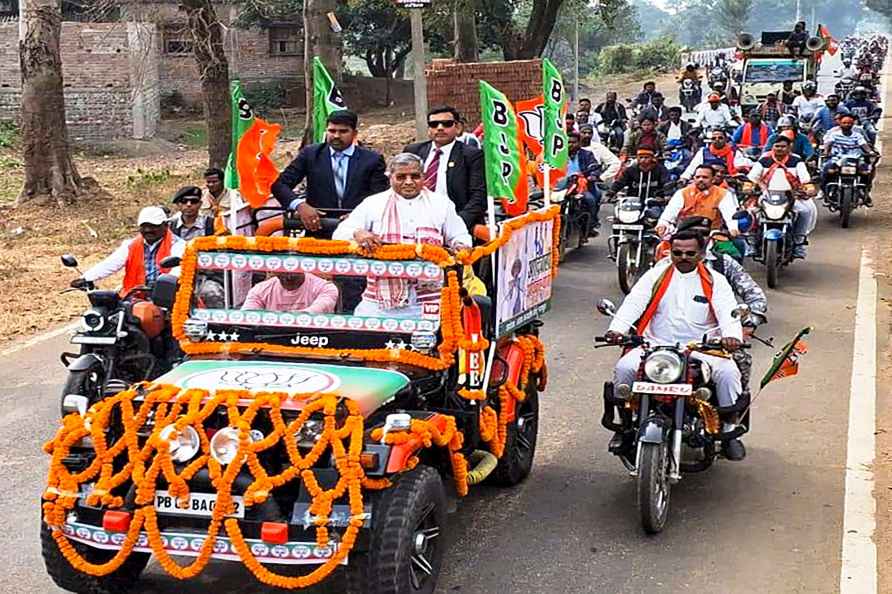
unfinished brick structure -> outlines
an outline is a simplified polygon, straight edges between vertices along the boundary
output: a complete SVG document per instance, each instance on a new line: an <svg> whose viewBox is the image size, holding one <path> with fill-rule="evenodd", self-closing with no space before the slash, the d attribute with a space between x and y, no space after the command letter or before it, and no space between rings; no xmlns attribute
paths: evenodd
<svg viewBox="0 0 892 594"><path fill-rule="evenodd" d="M66 22L62 24L61 47L66 114L70 138L76 142L90 142L120 138L149 138L154 136L160 115L159 78L155 27L150 23L84 23ZM18 22L0 22L0 120L16 121L20 110L21 80L18 51Z"/></svg>
<svg viewBox="0 0 892 594"><path fill-rule="evenodd" d="M457 63L452 60L434 60L431 66L426 71L429 104L432 106L448 104L458 109L467 120L471 129L480 124L480 111L479 80L486 81L505 94L511 102L532 98L542 94L542 79L541 60L532 60L488 63Z"/></svg>

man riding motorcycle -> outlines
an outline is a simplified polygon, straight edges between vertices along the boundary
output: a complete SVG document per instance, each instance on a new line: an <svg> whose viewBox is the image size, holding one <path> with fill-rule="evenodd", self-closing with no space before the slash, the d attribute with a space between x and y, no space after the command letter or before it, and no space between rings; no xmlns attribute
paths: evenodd
<svg viewBox="0 0 892 594"><path fill-rule="evenodd" d="M760 114L764 122L773 127L776 127L778 121L785 112L785 105L777 99L777 93L771 92L766 97L765 101L758 106L757 110Z"/></svg>
<svg viewBox="0 0 892 594"><path fill-rule="evenodd" d="M817 87L815 83L809 80L802 83L802 94L794 99L792 106L798 118L802 119L808 117L813 118L819 109L825 106L824 98L817 94Z"/></svg>
<svg viewBox="0 0 892 594"><path fill-rule="evenodd" d="M647 106L653 104L653 99L657 92L655 88L655 82L649 81L644 83L642 91L637 95L633 101L634 105L641 107Z"/></svg>
<svg viewBox="0 0 892 594"><path fill-rule="evenodd" d="M779 120L776 132L770 136L765 146L765 150L771 149L779 136L788 130L792 136L792 152L809 162L815 155L815 151L811 142L807 136L798 131L798 123L795 117L789 116L784 116Z"/></svg>
<svg viewBox="0 0 892 594"><path fill-rule="evenodd" d="M588 184L588 189L582 194L580 198L585 207L590 213L590 229L587 230L590 235L596 235L600 224L598 216L600 205L600 191L597 186L601 169L592 152L582 149L580 135L576 132L569 132L568 137L568 151L569 157L567 169L567 177L557 184L557 189L561 190L565 188L570 176L579 175L586 177Z"/></svg>
<svg viewBox="0 0 892 594"><path fill-rule="evenodd" d="M836 176L828 173L834 166L836 157L850 156L861 157L877 154L864 134L854 129L855 116L845 113L838 118L839 126L830 130L823 138L822 153L828 158L823 168L822 187L826 194L828 182L835 180ZM872 201L869 193L864 196L864 204L872 207Z"/></svg>
<svg viewBox="0 0 892 594"><path fill-rule="evenodd" d="M699 129L708 128L712 129L719 128L723 129L736 128L738 124L737 117L731 111L728 105L722 102L721 97L715 92L709 94L706 104L701 104L698 108L698 112L697 117L694 123L694 127Z"/></svg>
<svg viewBox="0 0 892 594"><path fill-rule="evenodd" d="M656 227L657 235L664 236L676 226L678 221L694 215L710 219L712 230L718 230L724 226L732 237L739 235L738 226L733 218L738 209L738 205L733 193L715 185L715 171L707 164L702 164L694 170L693 183L677 191L670 200L662 214Z"/></svg>
<svg viewBox="0 0 892 594"><path fill-rule="evenodd" d="M613 180L620 170L622 165L620 159L607 147L601 143L594 141L595 137L594 129L591 124L587 124L580 127L580 140L581 148L593 154L598 168L601 172L599 178L606 181Z"/></svg>
<svg viewBox="0 0 892 594"><path fill-rule="evenodd" d="M791 141L787 136L779 136L775 142L774 147L755 163L748 177L762 189L763 193L776 192L793 192L795 200L792 207L797 216L794 225L794 235L805 240L794 247L793 254L794 258L805 258L807 254L807 237L815 228L818 215L813 196L817 193L811 182L811 177L803 159L796 155L790 153Z"/></svg>
<svg viewBox="0 0 892 594"><path fill-rule="evenodd" d="M653 151L646 149L639 149L636 155L636 163L624 169L622 173L609 190L608 196L612 197L625 188L628 195L645 196L652 198L666 198L672 186L669 174L665 167L657 160Z"/></svg>
<svg viewBox="0 0 892 594"><path fill-rule="evenodd" d="M658 131L664 135L667 141L675 140L679 140L689 148L692 148L694 140L691 136L692 127L690 123L682 119L682 108L678 106L669 107L668 114L668 120L662 123L658 127Z"/></svg>
<svg viewBox="0 0 892 594"><path fill-rule="evenodd" d="M661 155L665 146L666 140L662 133L657 130L655 120L648 116L643 116L640 121L640 125L638 129L631 132L623 146L621 152L621 157L628 157L635 154L639 148L645 148L650 150L659 156Z"/></svg>
<svg viewBox="0 0 892 594"><path fill-rule="evenodd" d="M710 143L694 153L693 157L687 168L681 176L682 180L686 182L693 178L696 169L702 165L722 164L730 175L736 175L738 167L750 166L751 162L731 145L725 132L721 129L714 129L710 135Z"/></svg>
<svg viewBox="0 0 892 594"><path fill-rule="evenodd" d="M664 96L658 92L653 95L651 104L642 108L639 114L639 120L645 117L648 117L654 120L654 122L659 123L668 120L669 114L669 107L664 104Z"/></svg>
<svg viewBox="0 0 892 594"><path fill-rule="evenodd" d="M762 117L758 110L753 110L749 114L747 123L740 126L734 133L732 137L732 141L735 146L742 147L756 147L761 150L764 147L773 131L769 125L762 122Z"/></svg>
<svg viewBox="0 0 892 594"><path fill-rule="evenodd" d="M848 100L844 104L850 113L858 117L864 129L871 144L875 143L877 132L873 121L881 115L882 109L870 100L867 89L862 86L858 86L852 92Z"/></svg>
<svg viewBox="0 0 892 594"><path fill-rule="evenodd" d="M686 232L674 236L671 243L671 259L664 259L643 275L616 313L605 336L608 342L621 343L625 332L633 329L652 345L675 345L701 341L704 335L719 330L723 349L732 353L741 347L743 335L741 324L734 314L737 304L732 288L724 277L703 263L706 240L701 234ZM741 372L732 360L697 352L690 357L707 362L711 367L725 433L735 431L737 419L734 406L742 390ZM614 375L615 385L632 386L642 362L643 349L638 347L629 351L617 362ZM727 459L736 461L744 459L746 452L740 439L730 439L724 443L724 454Z"/></svg>
<svg viewBox="0 0 892 594"><path fill-rule="evenodd" d="M696 64L692 63L688 63L685 67L680 73L678 77L677 82L681 83L683 81L687 79L692 80L698 83L702 80L702 76L699 71Z"/></svg>
<svg viewBox="0 0 892 594"><path fill-rule="evenodd" d="M623 134L626 122L628 118L625 106L617 101L617 93L613 91L609 91L606 95L606 99L595 108L595 112L600 114L605 125L609 127L609 137L614 141L607 143L613 146L620 147L623 143Z"/></svg>
<svg viewBox="0 0 892 594"><path fill-rule="evenodd" d="M812 129L817 139L819 139L828 131L837 125L836 119L839 114L850 113L848 109L840 103L840 97L834 93L827 96L825 102L825 106L818 110L815 116L813 128Z"/></svg>

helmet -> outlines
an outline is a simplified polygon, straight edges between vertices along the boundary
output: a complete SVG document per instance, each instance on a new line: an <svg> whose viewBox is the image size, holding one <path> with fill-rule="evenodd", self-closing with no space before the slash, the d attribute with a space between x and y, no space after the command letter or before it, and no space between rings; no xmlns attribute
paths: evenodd
<svg viewBox="0 0 892 594"><path fill-rule="evenodd" d="M803 91L808 90L816 90L816 84L812 81L809 80L802 83L801 87Z"/></svg>
<svg viewBox="0 0 892 594"><path fill-rule="evenodd" d="M788 127L792 128L795 127L795 121L793 117L788 115L784 115L778 119L777 124L778 128L783 127Z"/></svg>
<svg viewBox="0 0 892 594"><path fill-rule="evenodd" d="M868 90L866 87L859 85L852 90L852 94L853 96L858 94L866 96L868 92Z"/></svg>
<svg viewBox="0 0 892 594"><path fill-rule="evenodd" d="M692 62L690 62L686 65L686 69L690 70L695 69L696 69L696 64Z"/></svg>
<svg viewBox="0 0 892 594"><path fill-rule="evenodd" d="M794 131L790 129L791 130L786 130L782 131L779 135L788 139L792 142L793 141L795 141L796 135Z"/></svg>

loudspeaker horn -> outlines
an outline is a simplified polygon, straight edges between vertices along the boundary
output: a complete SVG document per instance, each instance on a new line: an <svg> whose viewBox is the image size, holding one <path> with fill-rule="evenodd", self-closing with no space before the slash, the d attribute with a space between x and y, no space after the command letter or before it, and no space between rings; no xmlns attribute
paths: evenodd
<svg viewBox="0 0 892 594"><path fill-rule="evenodd" d="M755 39L752 34L743 32L737 35L737 47L739 50L746 51L751 50L755 45Z"/></svg>
<svg viewBox="0 0 892 594"><path fill-rule="evenodd" d="M827 40L822 37L816 36L812 36L806 41L806 46L809 51L816 52L823 51L827 46Z"/></svg>

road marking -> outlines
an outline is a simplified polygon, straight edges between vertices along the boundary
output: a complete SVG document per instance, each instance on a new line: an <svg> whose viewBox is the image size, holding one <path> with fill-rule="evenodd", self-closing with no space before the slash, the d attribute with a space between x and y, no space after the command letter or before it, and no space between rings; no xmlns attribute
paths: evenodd
<svg viewBox="0 0 892 594"><path fill-rule="evenodd" d="M840 580L840 594L877 594L877 551L873 536L876 528L873 465L875 457L876 379L877 356L876 351L876 317L877 285L871 260L866 250L862 251L858 285L858 297L855 321L852 374L849 408L841 571Z"/></svg>
<svg viewBox="0 0 892 594"><path fill-rule="evenodd" d="M19 352L32 347L43 342L50 340L68 332L75 330L78 326L80 322L74 322L39 335L21 343L17 343L10 347L0 352L0 357L5 357Z"/></svg>

